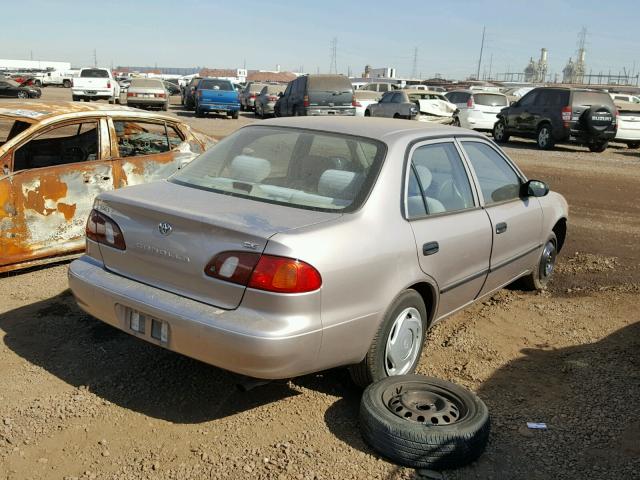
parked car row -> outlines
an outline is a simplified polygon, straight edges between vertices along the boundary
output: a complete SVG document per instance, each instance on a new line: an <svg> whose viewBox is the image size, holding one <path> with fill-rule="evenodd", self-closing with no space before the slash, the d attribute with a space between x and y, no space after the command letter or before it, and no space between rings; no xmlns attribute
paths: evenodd
<svg viewBox="0 0 640 480"><path fill-rule="evenodd" d="M41 98L41 89L35 86L28 80L24 82L20 83L9 77L0 77L0 98L18 98L22 99L37 98Z"/></svg>

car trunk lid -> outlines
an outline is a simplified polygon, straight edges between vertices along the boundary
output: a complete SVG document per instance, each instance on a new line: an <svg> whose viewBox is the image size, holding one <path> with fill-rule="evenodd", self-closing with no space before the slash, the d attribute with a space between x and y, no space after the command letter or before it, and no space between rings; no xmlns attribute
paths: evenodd
<svg viewBox="0 0 640 480"><path fill-rule="evenodd" d="M246 287L205 276L204 268L216 254L226 251L262 252L271 235L338 218L341 214L300 209L225 195L162 181L121 190L116 194L106 194L97 201L96 208L113 219L123 232L127 250L121 251L100 244L100 250L106 268L120 275L205 303L225 309L232 309L238 307Z"/></svg>

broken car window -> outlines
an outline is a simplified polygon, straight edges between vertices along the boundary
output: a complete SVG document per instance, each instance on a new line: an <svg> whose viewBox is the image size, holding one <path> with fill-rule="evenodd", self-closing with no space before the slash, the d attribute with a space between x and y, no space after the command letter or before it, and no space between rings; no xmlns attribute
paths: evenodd
<svg viewBox="0 0 640 480"><path fill-rule="evenodd" d="M39 168L95 160L99 159L99 139L97 122L86 122L69 124L54 128L28 141L17 150L14 156L14 171L35 168Z"/></svg>
<svg viewBox="0 0 640 480"><path fill-rule="evenodd" d="M114 125L116 132L120 157L128 157L146 155L150 155L167 152L176 148L183 140L173 126L160 123L155 123L127 120L114 120Z"/></svg>

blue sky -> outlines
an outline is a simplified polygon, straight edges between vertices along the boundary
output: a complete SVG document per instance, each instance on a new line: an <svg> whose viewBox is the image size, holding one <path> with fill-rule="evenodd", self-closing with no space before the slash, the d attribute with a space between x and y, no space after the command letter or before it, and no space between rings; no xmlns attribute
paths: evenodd
<svg viewBox="0 0 640 480"><path fill-rule="evenodd" d="M2 7L0 58L29 58L32 51L34 59L69 61L76 66L93 64L93 49L97 49L98 63L104 66L115 65L238 67L273 69L278 64L286 70L328 71L330 63L330 41L338 38L337 59L339 71L346 73L349 66L354 74L361 72L365 64L396 67L400 75L410 75L412 68L414 47L418 48L418 70L425 79L438 72L448 77L462 78L476 71L483 24L487 30L483 67L487 69L492 55L492 72L522 71L531 56L537 58L543 46L549 50L550 72L559 73L570 56L575 57L578 31L584 26L588 28L586 67L594 73L630 69L636 60L636 72L640 70L640 38L638 34L638 3L629 0L610 2L585 0L489 1L453 0L423 1L251 0L235 1L167 0L136 0L68 1L23 0L7 2Z"/></svg>

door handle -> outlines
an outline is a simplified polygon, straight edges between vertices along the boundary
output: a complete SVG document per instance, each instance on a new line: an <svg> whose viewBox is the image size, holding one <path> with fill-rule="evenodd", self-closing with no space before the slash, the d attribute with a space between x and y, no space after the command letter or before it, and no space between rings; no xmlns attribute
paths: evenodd
<svg viewBox="0 0 640 480"><path fill-rule="evenodd" d="M496 234L500 234L505 232L507 229L507 224L506 222L503 222L496 224L496 230L495 228Z"/></svg>
<svg viewBox="0 0 640 480"><path fill-rule="evenodd" d="M439 245L437 241L432 241L434 242L430 242L423 244L422 251L425 256L433 255L439 251Z"/></svg>

